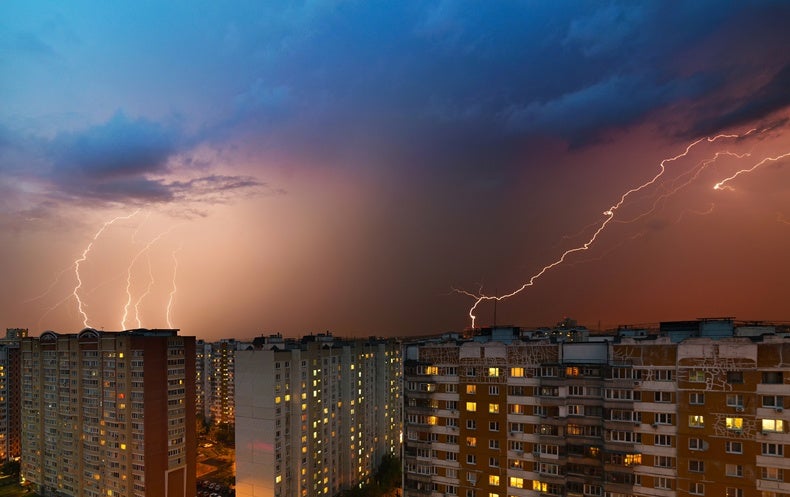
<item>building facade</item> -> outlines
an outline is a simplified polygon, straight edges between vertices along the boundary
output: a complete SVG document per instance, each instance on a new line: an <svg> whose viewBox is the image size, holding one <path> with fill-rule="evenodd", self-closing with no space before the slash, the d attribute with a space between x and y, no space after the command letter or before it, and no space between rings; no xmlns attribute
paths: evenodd
<svg viewBox="0 0 790 497"><path fill-rule="evenodd" d="M41 495L99 497L128 496L194 497L196 490L195 361L195 337L178 336L177 330L133 330L121 332L105 332L87 328L76 334L59 334L48 330L36 338L26 338L21 341L22 421L21 477Z"/></svg>
<svg viewBox="0 0 790 497"><path fill-rule="evenodd" d="M28 329L11 328L6 330L6 337L0 340L0 462L19 457L21 453L20 442L21 427L20 423L21 401L20 394L21 390L20 375L20 354L19 350L20 340L28 336Z"/></svg>
<svg viewBox="0 0 790 497"><path fill-rule="evenodd" d="M405 350L404 494L408 497L546 497L647 497L704 496L727 497L784 497L790 494L790 460L785 455L790 439L785 403L790 401L790 363L783 360L790 351L788 327L736 323L728 319L662 324L657 331L623 330L620 337L589 337L582 341L568 341L563 332L507 335L499 338L448 339L411 344Z"/></svg>
<svg viewBox="0 0 790 497"><path fill-rule="evenodd" d="M399 456L401 445L401 351L399 342L383 340L338 340L326 334L295 341L276 336L259 342L255 350L236 352L236 496L241 497L302 497L335 496L338 492L369 481L385 455Z"/></svg>
<svg viewBox="0 0 790 497"><path fill-rule="evenodd" d="M196 411L199 416L213 424L233 425L235 421L235 354L237 350L244 350L252 347L252 343L230 339L223 339L215 342L206 342L199 340L196 347Z"/></svg>

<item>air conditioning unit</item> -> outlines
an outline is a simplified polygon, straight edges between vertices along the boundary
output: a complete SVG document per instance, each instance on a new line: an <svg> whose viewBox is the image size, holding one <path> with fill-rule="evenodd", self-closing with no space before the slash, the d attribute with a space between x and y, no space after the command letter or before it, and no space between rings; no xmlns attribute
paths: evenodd
<svg viewBox="0 0 790 497"><path fill-rule="evenodd" d="M659 425L659 423L655 422L650 425L654 428L657 428Z"/></svg>
<svg viewBox="0 0 790 497"><path fill-rule="evenodd" d="M775 407L776 412L783 412L783 407Z"/></svg>
<svg viewBox="0 0 790 497"><path fill-rule="evenodd" d="M741 406L737 406L736 408L736 412L743 412L744 410L745 409Z"/></svg>

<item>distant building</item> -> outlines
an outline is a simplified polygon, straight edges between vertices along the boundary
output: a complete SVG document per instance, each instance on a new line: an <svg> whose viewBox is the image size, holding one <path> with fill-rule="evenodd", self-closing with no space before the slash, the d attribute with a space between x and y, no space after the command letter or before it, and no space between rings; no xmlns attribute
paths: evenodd
<svg viewBox="0 0 790 497"><path fill-rule="evenodd" d="M257 349L236 352L236 497L303 497L334 496L341 491L369 481L385 454L400 456L401 438L401 344L391 340L339 340L327 334L305 337L300 341L274 336L254 341Z"/></svg>
<svg viewBox="0 0 790 497"><path fill-rule="evenodd" d="M657 329L622 329L619 336L569 335L561 328L531 333L516 329L465 339L425 340L407 345L404 359L405 381L404 496L409 497L664 497L687 496L746 497L785 497L790 494L790 465L786 464L790 444L790 358L789 327L759 323L738 323L726 318L661 324Z"/></svg>
<svg viewBox="0 0 790 497"><path fill-rule="evenodd" d="M20 374L20 358L19 348L20 340L28 336L28 329L12 328L6 330L6 337L0 340L0 461L16 458L20 456L20 416L21 406L20 393L21 389Z"/></svg>
<svg viewBox="0 0 790 497"><path fill-rule="evenodd" d="M235 351L252 348L252 343L230 339L223 339L215 342L198 341L196 347L196 411L198 416L215 424L224 424L233 425L235 421Z"/></svg>
<svg viewBox="0 0 790 497"><path fill-rule="evenodd" d="M87 328L76 334L63 334L47 331L37 338L24 338L21 343L22 417L22 478L41 495L99 497L128 496L195 497L196 491L195 362L195 337L178 336L177 330L132 330L120 332L105 332Z"/></svg>

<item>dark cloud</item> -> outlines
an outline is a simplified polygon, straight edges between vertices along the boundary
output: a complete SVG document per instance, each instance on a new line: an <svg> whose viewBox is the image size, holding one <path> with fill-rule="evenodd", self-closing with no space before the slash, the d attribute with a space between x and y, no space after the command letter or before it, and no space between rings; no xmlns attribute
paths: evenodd
<svg viewBox="0 0 790 497"><path fill-rule="evenodd" d="M167 172L167 160L177 149L175 132L149 120L141 119L132 120L119 111L108 121L78 133L67 133L56 138L50 148L56 170L55 174L63 177L76 176L85 181L98 181L137 176L142 174L161 173Z"/></svg>
<svg viewBox="0 0 790 497"><path fill-rule="evenodd" d="M774 75L769 82L757 90L736 100L731 101L725 112L696 122L685 134L692 136L698 136L707 135L736 126L744 125L764 119L773 113L790 105L790 64L786 64Z"/></svg>

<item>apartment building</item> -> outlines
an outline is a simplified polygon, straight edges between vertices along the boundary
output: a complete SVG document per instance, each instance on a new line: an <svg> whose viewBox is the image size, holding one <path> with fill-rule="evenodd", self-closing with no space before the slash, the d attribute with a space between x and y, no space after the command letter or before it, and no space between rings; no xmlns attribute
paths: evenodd
<svg viewBox="0 0 790 497"><path fill-rule="evenodd" d="M195 361L195 337L178 336L177 330L132 330L120 332L106 332L88 328L76 334L59 334L48 330L36 338L24 338L21 342L22 422L22 447L21 468L23 481L41 495L99 497L130 496L194 497L196 492Z"/></svg>
<svg viewBox="0 0 790 497"><path fill-rule="evenodd" d="M20 339L28 336L28 329L8 328L4 339L0 339L0 461L6 461L20 456L20 412L21 408L20 397L21 386L20 381L20 358L19 347Z"/></svg>
<svg viewBox="0 0 790 497"><path fill-rule="evenodd" d="M790 363L782 359L790 348L789 327L718 320L662 323L656 330L624 329L617 336L597 337L562 328L549 331L489 330L489 335L463 339L452 337L407 345L405 356L404 494L408 497L503 497L507 496L634 497L714 496L719 497L782 497L790 494L790 460L785 458L785 445L790 443L785 402L790 399Z"/></svg>
<svg viewBox="0 0 790 497"><path fill-rule="evenodd" d="M401 445L401 351L399 343L389 340L341 340L322 333L291 341L277 335L256 341L256 349L236 352L236 496L241 497L303 497L334 496L341 491L369 481L385 454L399 456Z"/></svg>
<svg viewBox="0 0 790 497"><path fill-rule="evenodd" d="M196 411L198 415L214 424L234 425L235 421L235 351L252 348L252 342L239 341L234 339L222 339L214 342L198 341L196 349Z"/></svg>

